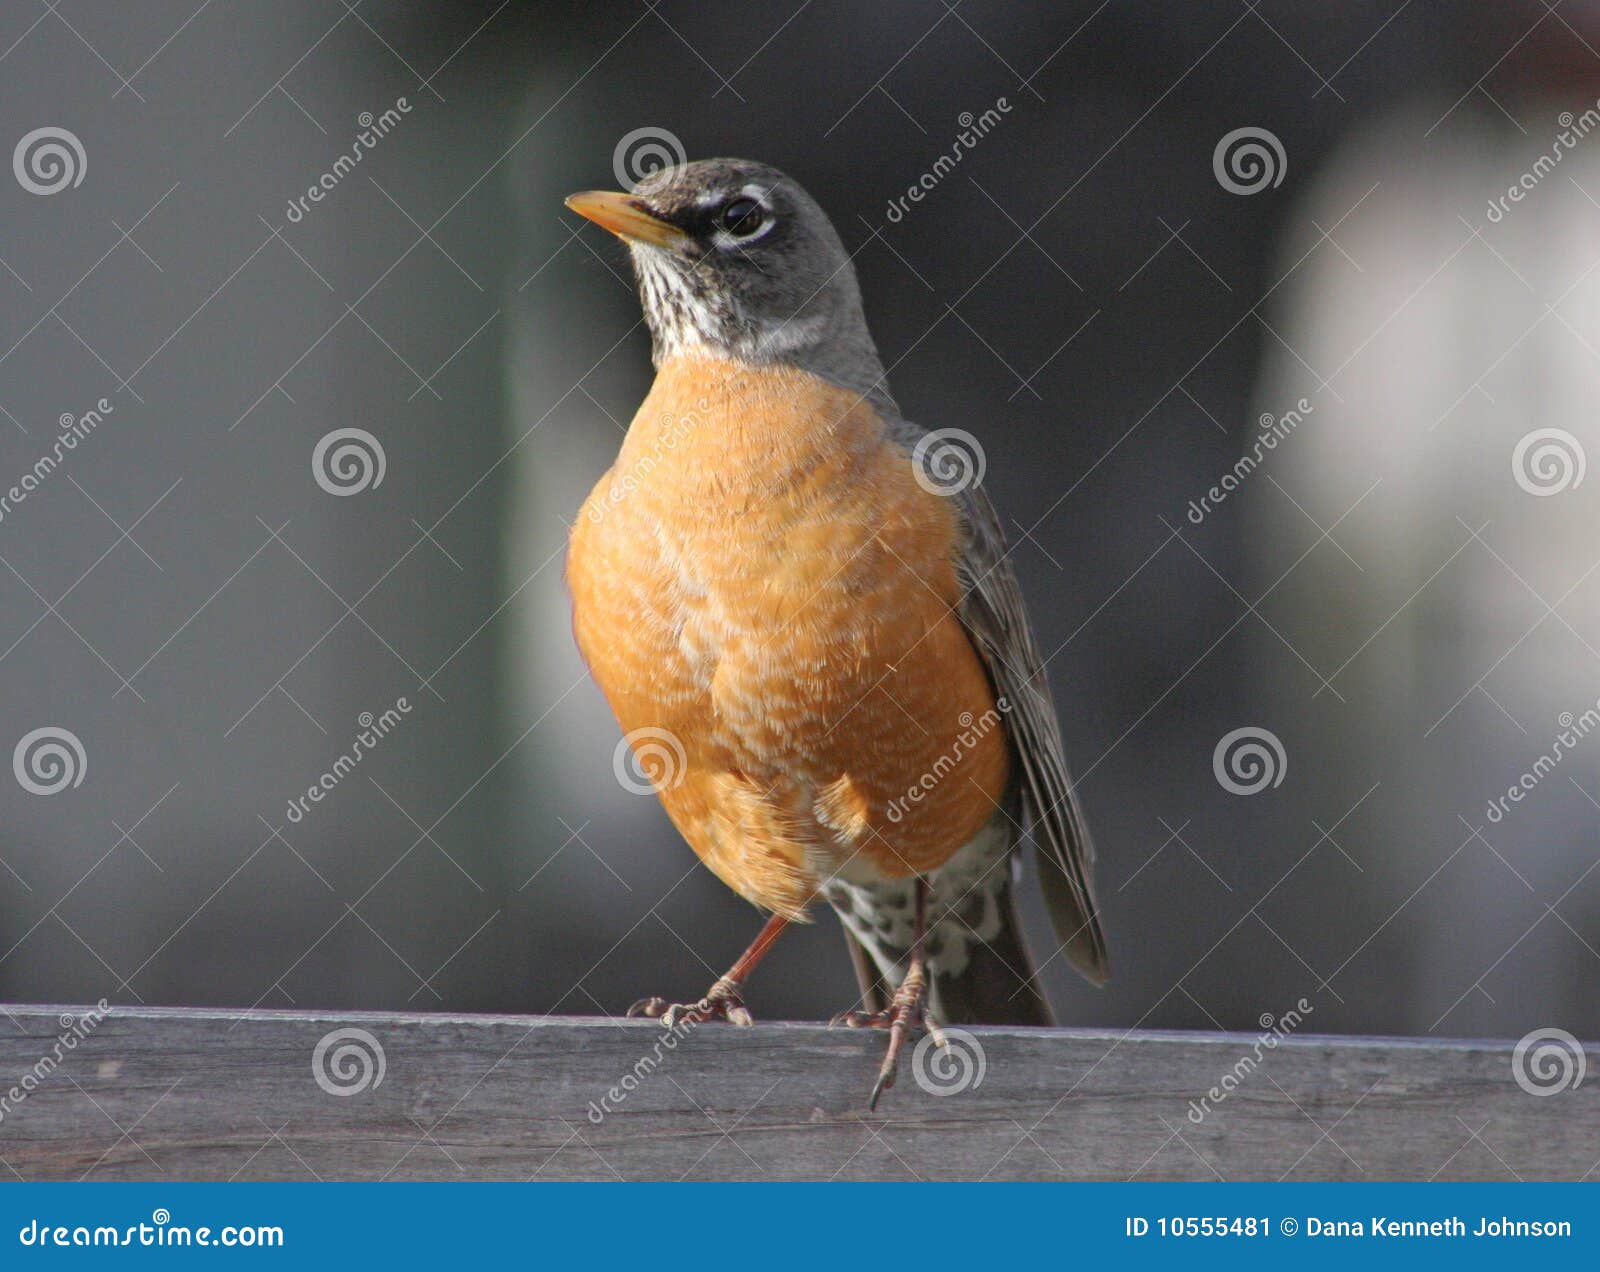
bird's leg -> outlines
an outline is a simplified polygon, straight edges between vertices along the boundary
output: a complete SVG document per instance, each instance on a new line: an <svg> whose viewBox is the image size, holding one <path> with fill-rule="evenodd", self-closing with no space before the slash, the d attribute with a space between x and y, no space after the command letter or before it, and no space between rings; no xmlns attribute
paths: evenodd
<svg viewBox="0 0 1600 1272"><path fill-rule="evenodd" d="M750 945L728 971L713 984L704 997L695 1003L671 1004L659 997L649 997L638 1000L627 1011L627 1017L659 1018L670 1029L680 1022L696 1024L715 1019L725 1020L734 1025L749 1026L754 1022L741 997L742 985L790 921L784 916L772 915Z"/></svg>
<svg viewBox="0 0 1600 1272"><path fill-rule="evenodd" d="M898 1059L908 1036L917 1028L926 1028L936 1046L945 1046L944 1036L928 1010L929 982L924 950L928 893L926 880L919 876L915 884L913 940L910 951L908 972L885 1010L870 1013L857 1011L845 1012L833 1022L851 1027L888 1029L890 1035L887 1050L869 1099L869 1109L875 1109L882 1093L894 1084Z"/></svg>

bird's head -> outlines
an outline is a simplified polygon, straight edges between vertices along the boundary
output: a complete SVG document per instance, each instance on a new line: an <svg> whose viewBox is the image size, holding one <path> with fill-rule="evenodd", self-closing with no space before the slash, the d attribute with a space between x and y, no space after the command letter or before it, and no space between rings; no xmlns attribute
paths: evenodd
<svg viewBox="0 0 1600 1272"><path fill-rule="evenodd" d="M746 160L712 159L663 168L639 183L630 193L591 191L569 196L567 206L622 238L629 248L658 364L680 354L708 353L759 365L777 363L800 366L891 408L882 368L866 326L855 271L830 220L800 185L772 167Z"/></svg>

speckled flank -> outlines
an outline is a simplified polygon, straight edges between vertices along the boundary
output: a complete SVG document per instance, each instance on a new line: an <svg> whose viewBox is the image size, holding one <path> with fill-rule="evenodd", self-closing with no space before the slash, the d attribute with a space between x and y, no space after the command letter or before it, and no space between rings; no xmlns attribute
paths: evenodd
<svg viewBox="0 0 1600 1272"><path fill-rule="evenodd" d="M955 614L958 519L951 504L918 486L907 453L860 397L800 370L693 356L666 359L610 473L600 482L574 527L568 564L578 643L626 732L647 726L671 731L685 748L686 769L659 789L665 807L694 850L730 886L763 908L797 916L836 871L858 885L887 882L939 867L990 822L1006 789L1009 761L1005 730L994 729L961 753L960 764L894 821L888 806L950 753L963 724L994 707L989 680Z"/></svg>

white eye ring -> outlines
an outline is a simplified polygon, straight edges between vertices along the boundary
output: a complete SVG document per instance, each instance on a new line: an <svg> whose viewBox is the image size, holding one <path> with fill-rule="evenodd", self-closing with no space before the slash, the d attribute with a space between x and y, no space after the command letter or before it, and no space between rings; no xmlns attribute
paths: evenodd
<svg viewBox="0 0 1600 1272"><path fill-rule="evenodd" d="M768 190L753 184L743 187L731 199L715 198L715 203L730 203L738 199L748 199L761 209L762 219L760 226L750 234L736 235L720 227L714 230L712 236L713 245L720 251L736 251L758 241L771 231L775 221Z"/></svg>

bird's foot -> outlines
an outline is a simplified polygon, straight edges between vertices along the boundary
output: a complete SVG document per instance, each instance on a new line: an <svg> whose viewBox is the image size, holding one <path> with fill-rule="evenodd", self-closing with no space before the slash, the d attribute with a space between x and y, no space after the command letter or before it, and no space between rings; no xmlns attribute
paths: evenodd
<svg viewBox="0 0 1600 1272"><path fill-rule="evenodd" d="M896 992L887 1008L877 1012L848 1011L834 1018L831 1024L855 1028L887 1029L890 1035L887 1050L869 1099L869 1110L875 1109L882 1093L894 1084L899 1056L908 1037L918 1029L925 1029L936 1047L946 1046L944 1035L928 1010L928 981L925 969L914 963L912 968Z"/></svg>
<svg viewBox="0 0 1600 1272"><path fill-rule="evenodd" d="M673 1028L679 1023L696 1024L720 1019L737 1026L751 1026L753 1018L743 1002L739 983L725 976L716 981L704 997L693 1003L670 1003L659 997L647 997L633 1003L626 1013L628 1017L660 1018L666 1027Z"/></svg>

